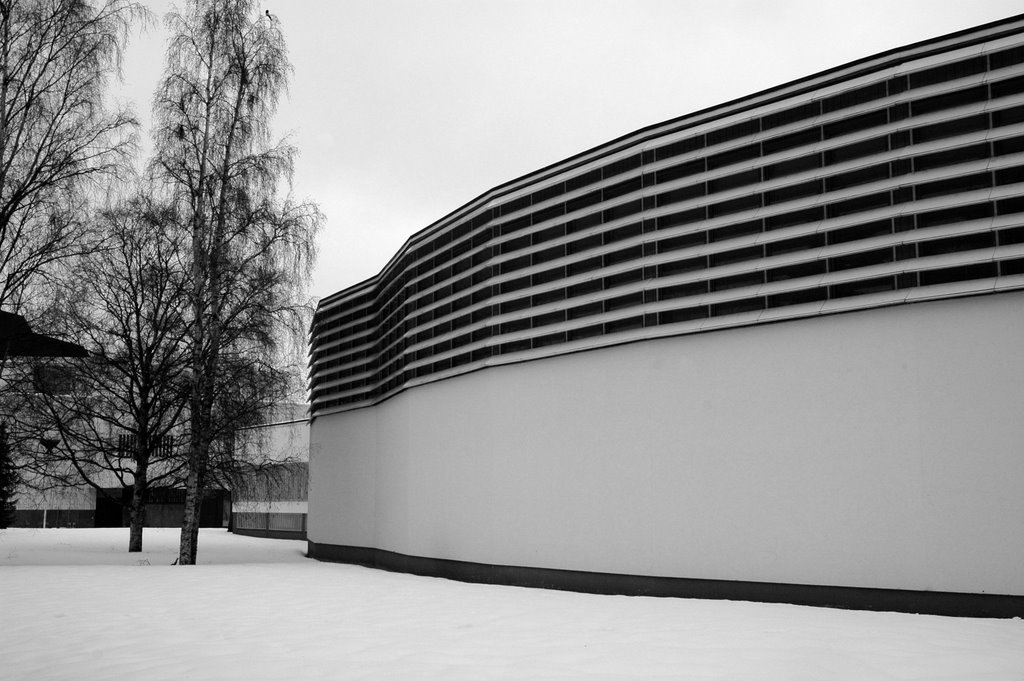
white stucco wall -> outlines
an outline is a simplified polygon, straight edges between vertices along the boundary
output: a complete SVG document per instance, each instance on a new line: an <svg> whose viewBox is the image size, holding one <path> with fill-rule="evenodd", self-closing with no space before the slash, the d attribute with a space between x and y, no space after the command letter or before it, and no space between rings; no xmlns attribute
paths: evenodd
<svg viewBox="0 0 1024 681"><path fill-rule="evenodd" d="M91 511L96 509L96 491L91 487L82 486L73 488L59 488L40 491L25 487L19 488L16 494L16 509L21 510L82 510Z"/></svg>
<svg viewBox="0 0 1024 681"><path fill-rule="evenodd" d="M309 421L302 417L292 420L277 422L245 429L238 434L244 448L243 455L248 460L263 462L278 461L287 462L308 460L309 440Z"/></svg>
<svg viewBox="0 0 1024 681"><path fill-rule="evenodd" d="M1024 327L1024 293L1014 293L897 307L658 340L496 368L412 389L373 408L319 417L312 424L309 539L317 543L378 548L410 555L497 564L661 576L1024 595Z"/></svg>

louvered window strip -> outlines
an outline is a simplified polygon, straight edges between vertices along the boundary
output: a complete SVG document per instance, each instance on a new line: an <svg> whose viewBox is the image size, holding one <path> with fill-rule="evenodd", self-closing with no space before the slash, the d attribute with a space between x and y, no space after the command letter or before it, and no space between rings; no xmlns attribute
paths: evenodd
<svg viewBox="0 0 1024 681"><path fill-rule="evenodd" d="M311 332L310 385L314 414L369 405L410 386L489 366L628 341L844 310L948 296L1024 288L1024 45L1019 31L1014 43L962 58L933 55L897 69L879 68L873 83L862 73L855 88L833 83L812 100L807 94L755 108L740 118L696 132L668 131L593 163L594 167L521 182L514 197L474 206L439 230L414 239L377 279L326 299L318 309Z"/></svg>

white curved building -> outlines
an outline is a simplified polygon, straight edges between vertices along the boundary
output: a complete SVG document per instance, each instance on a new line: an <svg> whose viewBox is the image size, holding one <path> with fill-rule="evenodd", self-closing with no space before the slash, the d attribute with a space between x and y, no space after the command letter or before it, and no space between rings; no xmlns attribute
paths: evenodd
<svg viewBox="0 0 1024 681"><path fill-rule="evenodd" d="M378 276L322 300L312 328L312 415L308 535L311 556L463 579L608 592L718 597L978 615L1024 615L1024 72L1024 15L890 51L636 132L495 188L411 237Z"/></svg>

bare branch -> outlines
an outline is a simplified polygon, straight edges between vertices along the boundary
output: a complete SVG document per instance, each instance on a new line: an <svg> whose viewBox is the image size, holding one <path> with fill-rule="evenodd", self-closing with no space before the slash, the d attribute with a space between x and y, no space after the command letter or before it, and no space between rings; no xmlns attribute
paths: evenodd
<svg viewBox="0 0 1024 681"><path fill-rule="evenodd" d="M97 7L85 0L6 0L0 13L0 306L17 308L27 288L35 278L49 276L55 264L95 248L95 238L83 221L76 219L86 191L99 179L124 175L136 148L136 120L129 110L107 110L103 96L112 77L118 76L123 50L133 24L148 20L149 13L141 4L125 0L108 0Z"/></svg>

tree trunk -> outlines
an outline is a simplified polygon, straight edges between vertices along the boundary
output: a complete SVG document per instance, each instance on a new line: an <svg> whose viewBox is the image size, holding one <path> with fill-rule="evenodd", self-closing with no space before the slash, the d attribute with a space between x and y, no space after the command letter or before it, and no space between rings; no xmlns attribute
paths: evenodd
<svg viewBox="0 0 1024 681"><path fill-rule="evenodd" d="M196 561L198 545L199 521L203 492L200 475L196 466L192 466L187 477L185 505L180 537L178 565L194 565Z"/></svg>
<svg viewBox="0 0 1024 681"><path fill-rule="evenodd" d="M194 565L197 557L200 512L203 492L203 479L209 451L207 426L210 410L206 405L206 383L212 378L207 374L206 355L208 313L207 302L207 279L211 256L205 247L207 224L205 213L208 155L211 138L212 118L210 108L214 78L212 68L205 73L206 111L203 119L202 150L198 172L198 187L193 190L191 197L194 203L191 221L192 275L191 305L194 317L194 326L191 336L191 357L193 373L190 400L190 440L188 474L186 481L186 497L179 544L178 565ZM215 36L210 33L209 54L215 53Z"/></svg>
<svg viewBox="0 0 1024 681"><path fill-rule="evenodd" d="M186 497L179 546L178 565L192 565L196 564L201 506L205 489L205 480L210 448L209 408L203 409L209 402L201 397L205 394L207 380L204 376L198 383L194 382L191 421L191 431L188 474L185 485Z"/></svg>
<svg viewBox="0 0 1024 681"><path fill-rule="evenodd" d="M143 543L143 531L146 513L146 504L148 493L148 483L146 473L146 462L140 458L137 468L130 509L130 517L129 552L141 552Z"/></svg>
<svg viewBox="0 0 1024 681"><path fill-rule="evenodd" d="M141 552L143 543L143 529L145 521L146 507L144 495L136 485L133 494L130 510L130 517L129 552Z"/></svg>

